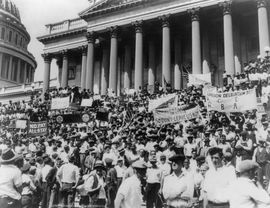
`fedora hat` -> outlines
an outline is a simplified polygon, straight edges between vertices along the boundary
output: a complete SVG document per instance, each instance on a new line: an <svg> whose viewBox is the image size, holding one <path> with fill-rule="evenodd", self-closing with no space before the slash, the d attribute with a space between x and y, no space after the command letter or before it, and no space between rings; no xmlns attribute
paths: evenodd
<svg viewBox="0 0 270 208"><path fill-rule="evenodd" d="M102 161L99 160L98 162L97 160L94 166L94 169L101 168L102 169L106 169Z"/></svg>
<svg viewBox="0 0 270 208"><path fill-rule="evenodd" d="M5 149L2 153L0 160L1 164L4 164L12 162L17 159L20 158L20 154L19 156L13 149L7 148L9 149Z"/></svg>

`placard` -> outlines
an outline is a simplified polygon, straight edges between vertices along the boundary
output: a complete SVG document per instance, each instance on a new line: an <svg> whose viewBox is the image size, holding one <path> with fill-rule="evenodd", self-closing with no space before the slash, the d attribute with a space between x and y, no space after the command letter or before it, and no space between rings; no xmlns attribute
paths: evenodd
<svg viewBox="0 0 270 208"><path fill-rule="evenodd" d="M28 124L28 135L31 136L37 136L46 135L47 133L48 128L47 125L47 121L33 122L30 121Z"/></svg>
<svg viewBox="0 0 270 208"><path fill-rule="evenodd" d="M52 110L61 109L65 109L69 107L69 97L65 97L63 98L53 98L51 102L51 108Z"/></svg>
<svg viewBox="0 0 270 208"><path fill-rule="evenodd" d="M16 120L15 125L16 128L21 129L26 129L27 127L27 120Z"/></svg>
<svg viewBox="0 0 270 208"><path fill-rule="evenodd" d="M197 86L195 85L200 85L211 84L211 73L206 73L204 74L189 74L189 80L188 84L189 86L193 85Z"/></svg>
<svg viewBox="0 0 270 208"><path fill-rule="evenodd" d="M81 106L84 107L91 107L93 102L93 99L91 98L87 99L82 99Z"/></svg>
<svg viewBox="0 0 270 208"><path fill-rule="evenodd" d="M178 103L178 97L175 93L173 94L169 94L163 97L152 100L149 100L149 104L148 109L149 112L154 110L154 109L170 107L177 107Z"/></svg>
<svg viewBox="0 0 270 208"><path fill-rule="evenodd" d="M209 93L206 97L206 102L208 111L215 110L213 111L226 112L241 112L249 110L257 109L257 100L256 96L255 89L250 89L252 90L237 91L233 92L219 93Z"/></svg>

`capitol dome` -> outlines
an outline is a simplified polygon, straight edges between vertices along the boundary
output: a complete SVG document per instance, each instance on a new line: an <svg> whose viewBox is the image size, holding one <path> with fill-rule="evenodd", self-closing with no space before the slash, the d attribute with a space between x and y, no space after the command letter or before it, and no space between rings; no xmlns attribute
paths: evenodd
<svg viewBox="0 0 270 208"><path fill-rule="evenodd" d="M34 57L28 50L28 45L30 41L30 36L25 27L21 22L20 13L17 7L12 1L8 0L0 0L0 19L1 17L0 26L0 88L12 86L27 83L33 82L34 78L34 73L37 65Z"/></svg>

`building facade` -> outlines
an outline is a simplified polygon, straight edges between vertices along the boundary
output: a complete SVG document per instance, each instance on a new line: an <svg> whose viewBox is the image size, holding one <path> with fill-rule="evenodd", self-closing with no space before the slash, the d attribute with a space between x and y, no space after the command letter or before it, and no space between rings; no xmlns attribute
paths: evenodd
<svg viewBox="0 0 270 208"><path fill-rule="evenodd" d="M269 5L267 0L234 0L230 1L218 0L97 0L79 14L79 18L47 25L47 34L37 39L44 44L44 91L49 88L50 63L52 59L57 59L61 86L78 85L96 93L105 94L107 89L111 89L118 93L121 89L130 88L138 89L145 85L152 85L157 81L164 86L166 83L170 83L175 89L180 89L186 86L186 73L211 73L213 85L222 85L222 77L225 70L227 74L234 74L241 73L245 64L259 55L267 55L264 48L269 45Z"/></svg>
<svg viewBox="0 0 270 208"><path fill-rule="evenodd" d="M15 5L15 4L8 0L0 0L0 88L12 86L21 84L25 83L29 83L33 82L35 69L37 65L35 59L31 53L26 49L30 41L30 37L24 25L22 24L19 11Z"/></svg>

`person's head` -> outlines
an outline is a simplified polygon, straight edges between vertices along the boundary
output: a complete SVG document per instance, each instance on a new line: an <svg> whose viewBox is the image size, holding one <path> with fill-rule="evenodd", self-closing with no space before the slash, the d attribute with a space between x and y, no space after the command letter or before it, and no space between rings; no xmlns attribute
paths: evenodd
<svg viewBox="0 0 270 208"><path fill-rule="evenodd" d="M161 156L160 154L160 160L161 164L164 164L166 161L166 155L162 154Z"/></svg>
<svg viewBox="0 0 270 208"><path fill-rule="evenodd" d="M95 166L94 164L94 168L96 171L97 175L102 176L103 174L103 170L104 172L105 168L102 161L96 161Z"/></svg>
<svg viewBox="0 0 270 208"><path fill-rule="evenodd" d="M258 163L255 162L251 160L243 160L239 165L239 169L240 177L246 177L250 179L251 179L251 180L256 178L256 172L259 167Z"/></svg>
<svg viewBox="0 0 270 208"><path fill-rule="evenodd" d="M10 148L3 150L2 153L0 160L0 163L3 165L15 164L17 160L21 158L21 156L16 153L13 149L8 149Z"/></svg>
<svg viewBox="0 0 270 208"><path fill-rule="evenodd" d="M227 163L231 162L232 158L232 154L229 152L225 152L223 156L223 161L222 159L223 165L229 164Z"/></svg>
<svg viewBox="0 0 270 208"><path fill-rule="evenodd" d="M185 169L189 169L190 165L190 161L189 158L185 158L183 165Z"/></svg>
<svg viewBox="0 0 270 208"><path fill-rule="evenodd" d="M122 158L119 158L117 162L117 164L121 167L122 167L124 163L122 162L124 162Z"/></svg>
<svg viewBox="0 0 270 208"><path fill-rule="evenodd" d="M70 156L69 159L69 163L74 163L75 161L75 157L74 156Z"/></svg>
<svg viewBox="0 0 270 208"><path fill-rule="evenodd" d="M216 169L217 168L218 168L222 166L222 158L223 156L222 149L217 147L212 147L214 148L209 149L209 154L211 158L212 162Z"/></svg>
<svg viewBox="0 0 270 208"><path fill-rule="evenodd" d="M145 176L147 168L144 162L139 160L135 162L132 165L132 166L134 170L134 172L140 180L143 180Z"/></svg>
<svg viewBox="0 0 270 208"><path fill-rule="evenodd" d="M172 170L176 173L180 173L183 167L184 162L185 158L185 156L183 155L176 155L174 156L169 159L172 163Z"/></svg>
<svg viewBox="0 0 270 208"><path fill-rule="evenodd" d="M205 175L207 171L209 168L209 166L205 163L203 164L202 164L200 168L200 172L203 177L205 177Z"/></svg>

